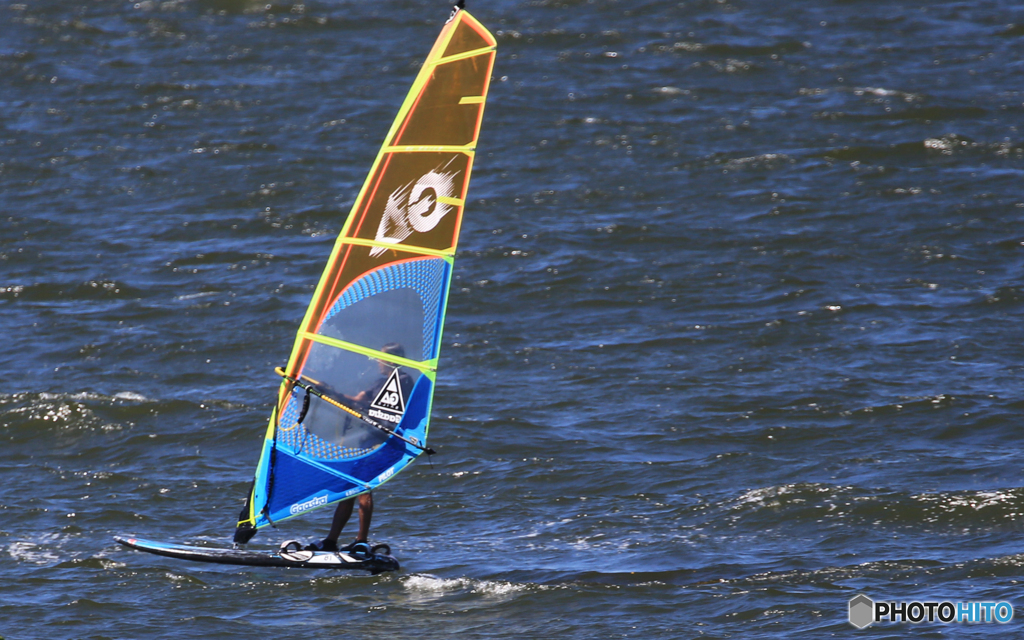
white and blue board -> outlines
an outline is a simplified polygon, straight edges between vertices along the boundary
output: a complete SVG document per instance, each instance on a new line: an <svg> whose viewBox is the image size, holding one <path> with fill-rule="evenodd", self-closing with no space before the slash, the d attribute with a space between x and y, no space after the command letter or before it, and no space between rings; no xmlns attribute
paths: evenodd
<svg viewBox="0 0 1024 640"><path fill-rule="evenodd" d="M232 565L263 567L284 567L316 569L364 570L375 574L387 571L397 571L400 567L397 559L386 553L374 553L366 557L350 555L344 552L309 551L292 547L286 543L278 551L260 551L230 548L201 547L159 542L130 537L115 536L114 540L120 544L136 550L172 558L201 562Z"/></svg>

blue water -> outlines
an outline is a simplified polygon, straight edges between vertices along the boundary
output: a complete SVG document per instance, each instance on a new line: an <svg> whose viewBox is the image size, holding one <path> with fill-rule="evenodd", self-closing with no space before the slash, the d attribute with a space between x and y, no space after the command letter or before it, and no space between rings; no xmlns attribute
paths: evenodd
<svg viewBox="0 0 1024 640"><path fill-rule="evenodd" d="M1022 606L1024 499L1020 447L1024 244L1024 98L1021 56L1024 8L1006 1L967 3L493 0L468 7L498 38L498 57L457 258L433 411L433 462L422 460L377 492L373 539L390 543L404 570L376 577L190 564L131 552L111 541L117 533L185 543L227 544L256 462L282 364L337 233L398 107L449 9L444 3L409 0L381 3L208 0L124 3L50 1L0 6L0 433L4 481L0 493L0 635L4 638L653 638L816 638L851 635L846 602L861 592L876 600L1003 601ZM1005 625L877 624L885 637L1013 637L1021 621ZM331 514L325 509L259 534L251 547L324 536Z"/></svg>

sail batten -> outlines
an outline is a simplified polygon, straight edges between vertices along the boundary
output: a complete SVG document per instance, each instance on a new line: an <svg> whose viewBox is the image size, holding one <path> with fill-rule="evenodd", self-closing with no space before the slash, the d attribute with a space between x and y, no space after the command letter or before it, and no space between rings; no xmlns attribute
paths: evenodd
<svg viewBox="0 0 1024 640"><path fill-rule="evenodd" d="M396 365L416 368L426 372L436 372L437 360L423 361L416 361L403 358L381 351L371 349L355 344L317 334L303 332L299 334L305 339L312 340L330 346L354 352L368 357L386 361Z"/></svg>
<svg viewBox="0 0 1024 640"><path fill-rule="evenodd" d="M454 247L444 250L429 249L424 247L419 247L407 244L401 244L401 251L416 254L429 255L449 259L453 258L455 253ZM342 238L339 243L379 248L391 249L396 247L395 243L385 242L360 238Z"/></svg>
<svg viewBox="0 0 1024 640"><path fill-rule="evenodd" d="M486 47L483 48L463 53L453 55L442 58L429 64L433 65L441 65L469 58L485 55L494 51L495 51L495 47Z"/></svg>
<svg viewBox="0 0 1024 640"><path fill-rule="evenodd" d="M388 154L403 153L419 153L434 152L461 153L470 157L475 151L475 146L463 145L397 145L387 147L384 149Z"/></svg>
<svg viewBox="0 0 1024 640"><path fill-rule="evenodd" d="M458 9L442 29L395 118L344 223L299 329L281 382L247 505L240 515L235 541L244 542L262 527L362 493L388 481L425 451L442 333L454 258L495 55L496 41L487 29L466 12Z"/></svg>

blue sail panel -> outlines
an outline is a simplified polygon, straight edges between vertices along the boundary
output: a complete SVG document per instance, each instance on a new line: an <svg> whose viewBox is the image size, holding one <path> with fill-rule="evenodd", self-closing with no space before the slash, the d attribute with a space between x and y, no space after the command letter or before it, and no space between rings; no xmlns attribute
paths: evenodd
<svg viewBox="0 0 1024 640"><path fill-rule="evenodd" d="M276 429L277 442L268 441L260 467L266 471L257 477L253 499L256 529L374 489L410 464L423 451L414 445L371 428L369 432L352 417L326 403L312 405L302 423L297 422L305 393L295 387ZM400 421L394 427L394 432L413 442L426 443L433 384L431 377L420 375L408 394Z"/></svg>

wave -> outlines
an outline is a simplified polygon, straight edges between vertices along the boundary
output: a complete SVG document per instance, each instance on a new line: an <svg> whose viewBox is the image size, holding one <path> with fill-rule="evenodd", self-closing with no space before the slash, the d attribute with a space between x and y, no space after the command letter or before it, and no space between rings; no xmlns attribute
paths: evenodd
<svg viewBox="0 0 1024 640"><path fill-rule="evenodd" d="M735 524L762 513L769 514L773 522L810 523L849 522L854 521L874 527L913 528L967 528L992 530L1024 531L1024 522L1020 519L1024 511L1024 488L914 493L900 490L874 489L868 490L855 487L815 483L793 483L748 490L733 500L729 509Z"/></svg>
<svg viewBox="0 0 1024 640"><path fill-rule="evenodd" d="M71 284L49 282L28 284L14 284L0 287L0 300L41 302L56 301L79 301L121 299L133 299L141 296L141 290L118 280L94 279L83 282Z"/></svg>
<svg viewBox="0 0 1024 640"><path fill-rule="evenodd" d="M453 578L443 578L427 574L415 574L401 579L402 583L406 590L414 593L432 595L449 595L456 593L480 594L490 596L504 596L526 591L542 589L542 586L512 582L477 579L465 577Z"/></svg>

